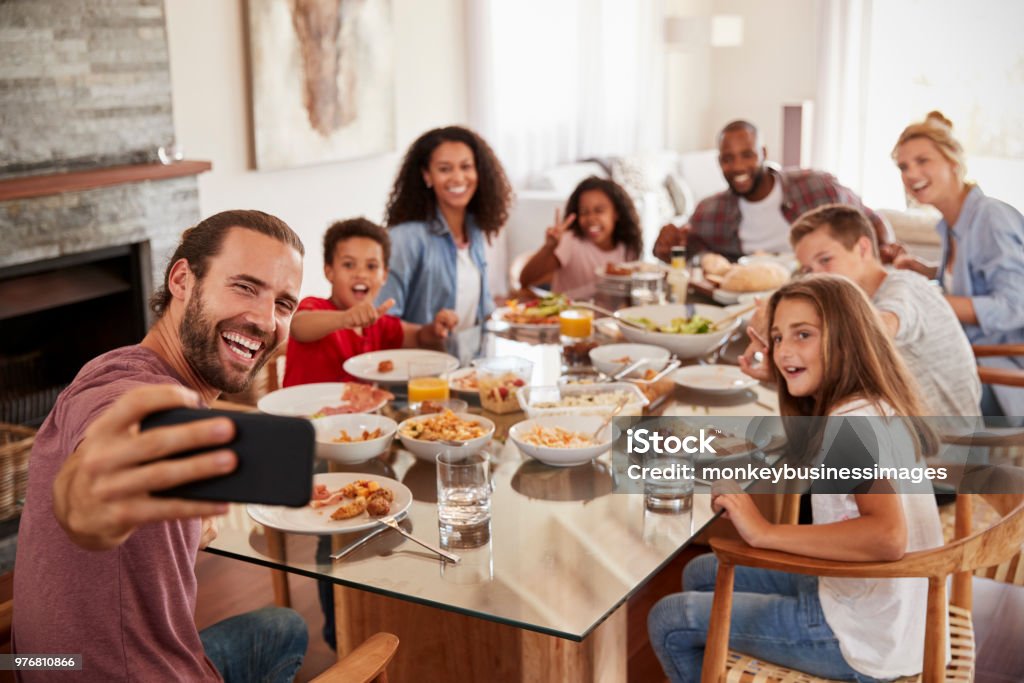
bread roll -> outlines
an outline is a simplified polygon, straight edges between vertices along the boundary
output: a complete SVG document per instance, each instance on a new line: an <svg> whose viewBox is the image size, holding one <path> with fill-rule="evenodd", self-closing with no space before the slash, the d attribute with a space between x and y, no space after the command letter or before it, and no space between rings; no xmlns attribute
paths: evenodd
<svg viewBox="0 0 1024 683"><path fill-rule="evenodd" d="M731 262L723 256L716 253L709 253L701 255L701 267L706 275L719 276L725 275L733 266Z"/></svg>
<svg viewBox="0 0 1024 683"><path fill-rule="evenodd" d="M733 266L724 277L721 284L721 289L736 292L750 292L772 290L777 288L789 281L790 275L786 268L779 264L767 262Z"/></svg>

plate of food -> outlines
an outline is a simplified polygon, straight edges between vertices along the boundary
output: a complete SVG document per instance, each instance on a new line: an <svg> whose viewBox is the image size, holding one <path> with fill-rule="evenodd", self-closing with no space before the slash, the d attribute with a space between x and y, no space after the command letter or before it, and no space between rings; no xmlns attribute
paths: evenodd
<svg viewBox="0 0 1024 683"><path fill-rule="evenodd" d="M477 371L475 367L465 367L457 370L449 374L449 386L451 390L459 393L474 394L479 394L479 389Z"/></svg>
<svg viewBox="0 0 1024 683"><path fill-rule="evenodd" d="M551 294L538 299L520 301L515 299L508 300L505 306L494 311L492 319L506 323L513 327L519 327L533 329L557 329L559 325L559 314L571 306L571 302L569 298L561 294Z"/></svg>
<svg viewBox="0 0 1024 683"><path fill-rule="evenodd" d="M416 361L428 361L434 359L444 360L446 364L446 372L451 372L459 367L459 360L453 356L437 351L418 349L394 349L369 352L351 357L343 365L343 369L352 376L365 381L386 384L398 384L407 382L409 378L409 363Z"/></svg>
<svg viewBox="0 0 1024 683"><path fill-rule="evenodd" d="M679 385L700 391L712 393L729 393L746 390L758 384L758 381L743 373L739 367L727 365L694 365L679 369L672 376L673 380Z"/></svg>
<svg viewBox="0 0 1024 683"><path fill-rule="evenodd" d="M627 340L634 343L651 344L668 349L682 359L706 356L727 341L741 321L734 319L720 329L714 329L715 322L730 316L730 312L720 307L700 304L692 306L678 304L637 306L621 309L615 313L621 331ZM639 327L625 323L633 323Z"/></svg>
<svg viewBox="0 0 1024 683"><path fill-rule="evenodd" d="M378 410L395 397L390 392L365 384L354 382L341 382L339 383L318 383L292 386L269 393L260 399L257 404L258 409L264 413L284 416L316 418L340 414L371 413Z"/></svg>
<svg viewBox="0 0 1024 683"><path fill-rule="evenodd" d="M595 269L595 273L598 277L613 281L619 281L626 282L631 280L632 276L636 273L668 273L671 269L666 265L658 263L649 263L641 261L631 261L618 264L606 264Z"/></svg>
<svg viewBox="0 0 1024 683"><path fill-rule="evenodd" d="M399 517L405 514L413 499L411 491L400 482L387 477L362 473L325 473L314 475L313 498L308 505L300 508L249 504L246 511L253 520L269 528L292 533L320 535L355 532L376 527L381 517Z"/></svg>

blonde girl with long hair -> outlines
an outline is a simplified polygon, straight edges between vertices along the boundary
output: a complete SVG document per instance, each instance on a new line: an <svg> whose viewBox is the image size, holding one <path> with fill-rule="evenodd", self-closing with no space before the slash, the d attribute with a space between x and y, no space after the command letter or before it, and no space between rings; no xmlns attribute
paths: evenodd
<svg viewBox="0 0 1024 683"><path fill-rule="evenodd" d="M770 324L769 355L790 443L806 458L815 458L834 427L812 417L869 417L877 431L877 460L882 464L913 453L920 458L935 452L936 438L915 416L922 413L914 383L865 295L852 281L837 275L812 275L783 287L770 298L768 312ZM821 578L737 566L729 647L755 657L831 679L859 681L885 680L920 673L922 666L927 583L916 579L861 580ZM925 494L894 492L894 483L878 479L848 493L811 493L814 525L777 525L765 520L746 492L715 495L711 504L729 519L750 546L840 561L892 561L909 552L942 544L941 528L930 485ZM671 681L699 681L717 567L713 554L694 559L684 571L684 592L665 597L653 608L648 621L651 643Z"/></svg>

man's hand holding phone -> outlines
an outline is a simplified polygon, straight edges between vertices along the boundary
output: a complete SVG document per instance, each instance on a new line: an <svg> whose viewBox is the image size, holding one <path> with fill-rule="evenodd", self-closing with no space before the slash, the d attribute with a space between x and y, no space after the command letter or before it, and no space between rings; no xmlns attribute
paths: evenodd
<svg viewBox="0 0 1024 683"><path fill-rule="evenodd" d="M138 387L124 394L87 428L84 438L59 471L53 486L55 516L73 541L84 548L98 550L110 549L124 542L139 525L155 521L220 515L227 511L228 504L151 496L152 492L233 472L238 463L235 453L219 447L230 442L236 433L232 420L221 417L180 425L141 431L139 422L150 413L174 408L198 406L198 398L194 392L172 385ZM209 449L191 457L165 459L168 455L196 449Z"/></svg>

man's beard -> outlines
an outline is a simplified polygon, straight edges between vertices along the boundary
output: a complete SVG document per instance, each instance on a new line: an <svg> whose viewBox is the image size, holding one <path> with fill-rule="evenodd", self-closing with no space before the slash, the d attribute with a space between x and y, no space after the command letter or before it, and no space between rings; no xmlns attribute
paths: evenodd
<svg viewBox="0 0 1024 683"><path fill-rule="evenodd" d="M179 335L185 359L202 380L212 387L224 393L236 393L247 390L255 377L269 359L272 351L272 341L264 331L251 324L228 326L225 320L213 325L203 305L201 286L197 286L186 308L179 330ZM263 342L256 364L247 374L232 373L225 368L221 361L219 347L222 342L221 332L230 329Z"/></svg>
<svg viewBox="0 0 1024 683"><path fill-rule="evenodd" d="M759 189L766 176L766 170L764 165L762 164L753 174L752 182L750 188L747 192L743 193L737 192L731 182L728 182L730 190L734 194L742 198L747 199L756 193Z"/></svg>

